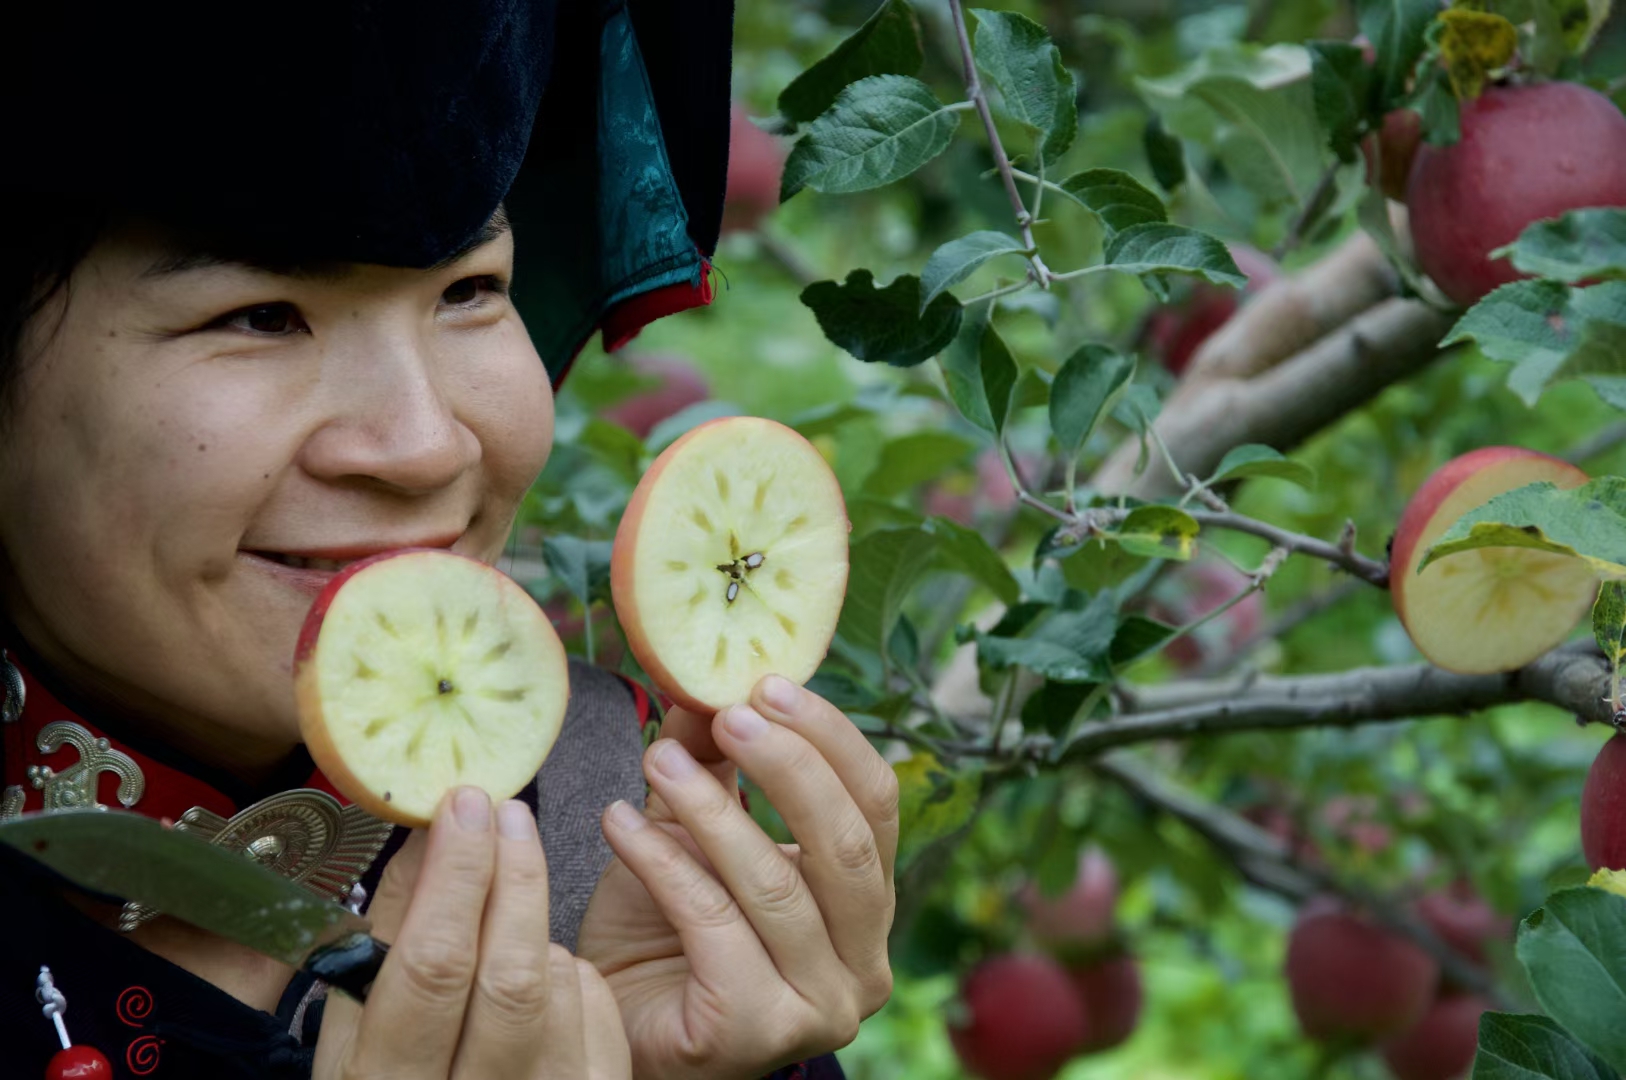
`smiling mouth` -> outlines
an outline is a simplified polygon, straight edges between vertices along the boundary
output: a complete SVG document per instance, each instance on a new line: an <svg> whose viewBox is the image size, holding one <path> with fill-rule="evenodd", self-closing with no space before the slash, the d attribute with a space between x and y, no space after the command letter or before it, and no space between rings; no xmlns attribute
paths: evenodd
<svg viewBox="0 0 1626 1080"><path fill-rule="evenodd" d="M261 551L255 551L250 553L270 561L296 569L335 572L343 569L359 559L335 559L304 557Z"/></svg>

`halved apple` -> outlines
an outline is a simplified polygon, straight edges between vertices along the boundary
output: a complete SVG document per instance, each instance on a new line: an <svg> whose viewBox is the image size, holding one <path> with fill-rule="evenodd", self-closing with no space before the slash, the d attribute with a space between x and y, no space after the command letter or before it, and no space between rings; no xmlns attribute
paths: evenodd
<svg viewBox="0 0 1626 1080"><path fill-rule="evenodd" d="M329 780L352 801L379 817L412 826L426 826L447 789L468 784L486 789L494 801L513 797L536 775L562 727L569 693L566 652L545 614L519 584L487 564L442 550L406 549L359 561L337 574L316 600L299 635L294 666L299 723L310 753Z"/></svg>
<svg viewBox="0 0 1626 1080"><path fill-rule="evenodd" d="M1452 555L1415 572L1425 553L1461 516L1505 492L1543 480L1567 489L1586 483L1587 474L1563 460L1519 447L1487 447L1462 455L1438 469L1411 499L1398 525L1392 548L1390 584L1395 609L1415 645L1432 663L1451 671L1473 674L1514 670L1559 645L1588 611L1595 592L1596 578L1582 560L1521 548L1485 548Z"/></svg>
<svg viewBox="0 0 1626 1080"><path fill-rule="evenodd" d="M706 714L745 700L758 680L771 672L802 684L818 669L834 634L847 584L849 523L839 484L817 449L795 431L767 419L736 417L713 421L685 433L660 455L640 481L618 527L612 554L612 598L632 652L660 690L686 709Z"/></svg>

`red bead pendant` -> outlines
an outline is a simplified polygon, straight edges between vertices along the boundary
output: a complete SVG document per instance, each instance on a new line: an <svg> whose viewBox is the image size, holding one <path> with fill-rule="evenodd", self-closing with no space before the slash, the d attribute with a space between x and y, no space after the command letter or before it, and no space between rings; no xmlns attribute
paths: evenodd
<svg viewBox="0 0 1626 1080"><path fill-rule="evenodd" d="M112 1080L113 1072L107 1058L95 1048L82 1045L74 1045L58 1052L50 1061L45 1072L45 1080Z"/></svg>

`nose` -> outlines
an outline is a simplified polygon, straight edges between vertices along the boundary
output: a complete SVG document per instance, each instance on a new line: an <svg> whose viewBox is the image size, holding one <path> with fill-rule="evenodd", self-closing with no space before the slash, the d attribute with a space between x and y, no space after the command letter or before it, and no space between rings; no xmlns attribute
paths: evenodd
<svg viewBox="0 0 1626 1080"><path fill-rule="evenodd" d="M444 489L477 465L481 458L481 443L458 414L456 392L443 366L416 336L407 334L385 340L376 335L331 347L324 356L321 378L322 422L304 442L300 464L309 475L330 482L365 481L401 494L420 495Z"/></svg>

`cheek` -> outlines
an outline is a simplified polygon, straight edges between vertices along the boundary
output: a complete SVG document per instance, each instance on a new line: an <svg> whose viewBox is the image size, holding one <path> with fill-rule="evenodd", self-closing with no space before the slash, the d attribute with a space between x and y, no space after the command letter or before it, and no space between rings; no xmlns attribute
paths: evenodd
<svg viewBox="0 0 1626 1080"><path fill-rule="evenodd" d="M492 363L481 366L488 374L472 395L476 405L467 420L481 443L483 464L492 488L517 505L546 463L552 444L554 416L553 394L547 372L522 328L505 335Z"/></svg>

